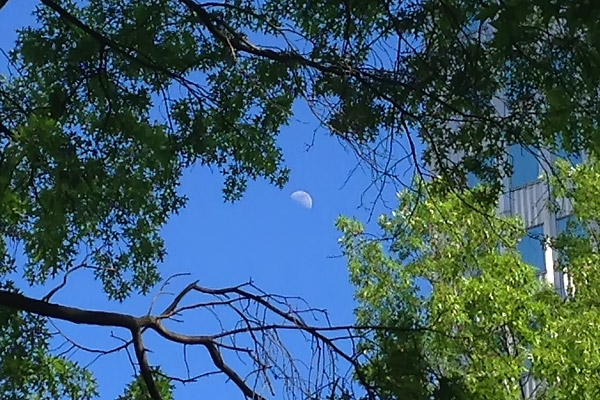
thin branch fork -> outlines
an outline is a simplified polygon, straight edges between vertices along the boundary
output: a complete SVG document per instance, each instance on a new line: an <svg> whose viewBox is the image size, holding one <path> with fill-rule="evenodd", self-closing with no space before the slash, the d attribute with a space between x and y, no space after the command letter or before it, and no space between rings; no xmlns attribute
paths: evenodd
<svg viewBox="0 0 600 400"><path fill-rule="evenodd" d="M237 295L252 301L261 306L265 309L281 317L286 321L296 326L298 330L305 331L318 341L325 344L332 352L343 359L351 365L362 385L366 388L371 399L375 398L376 389L369 384L362 371L361 366L354 356L347 354L330 339L314 327L310 327L300 318L292 312L284 311L272 304L265 296L256 294L248 291L243 288L248 287L256 289L252 283L247 283L240 285L226 288L216 289L212 289L199 286L196 281L186 287L172 302L164 311L162 315L167 315L172 313L176 310L178 305L187 294L193 291L208 295L229 297L231 295ZM246 329L247 332L252 332L252 329ZM156 332L163 334L160 330Z"/></svg>
<svg viewBox="0 0 600 400"><path fill-rule="evenodd" d="M426 92L403 81L383 73L375 68L371 70L356 68L347 63L330 64L312 60L296 52L283 50L279 51L269 49L253 44L240 34L228 26L224 21L215 19L205 8L206 4L198 3L194 0L178 0L190 10L195 13L199 20L216 40L236 51L291 65L296 64L316 70L324 74L330 74L340 76L351 76L358 79L370 86L377 84L401 86L409 90L417 90L434 101L448 108L465 119L489 120L488 116L480 115L475 115L462 111L434 93Z"/></svg>
<svg viewBox="0 0 600 400"><path fill-rule="evenodd" d="M346 360L360 375L359 364L353 355L344 353L335 343L335 338L329 338L323 333L342 330L350 332L357 328L364 330L372 327L332 326L315 327L307 324L289 307L288 298L262 292L251 283L219 289L203 288L195 282L180 291L161 314L138 316L120 313L82 309L49 302L46 297L41 300L6 290L0 290L0 307L5 307L46 317L78 324L88 325L118 327L128 330L132 338L117 349L126 348L132 344L142 377L153 400L162 400L154 380L143 341L143 333L147 330L153 330L162 337L174 343L203 346L207 351L216 369L236 385L247 399L266 400L241 376L225 362L222 352L227 349L240 354L246 353L254 362L265 380L269 381L266 371L277 364L269 350L272 345L289 361L292 356L278 337L278 330L294 330L306 333L317 343L320 358L326 351L331 362L330 367L335 369L335 356ZM210 335L185 335L173 331L164 326L164 321L169 319L178 312L179 305L186 296L193 292L224 299L246 301L260 308L261 317L253 317L247 306L241 310L224 301L222 306L232 308L244 321L244 327L227 330L223 328L220 332ZM236 346L234 336L247 333L255 344L255 350ZM284 323L269 323L265 312L284 318ZM289 375L285 375L284 379L299 380L299 371L293 367ZM226 337L232 338L232 345L219 342ZM263 337L258 337L253 334L260 331ZM280 368L278 375L286 373ZM86 350L84 346L77 347ZM164 293L163 288L159 293Z"/></svg>
<svg viewBox="0 0 600 400"><path fill-rule="evenodd" d="M270 382L271 376L277 379L282 378L301 389L306 382L301 376L294 358L279 336L280 331L296 331L311 338L313 357L317 357L317 368L323 369L319 376L329 376L337 370L337 358L345 361L368 393L368 398L377 398L377 390L369 385L356 354L344 352L337 344L339 337L331 337L328 333L347 332L346 338L353 340L373 331L385 331L409 334L427 331L437 332L429 327L399 327L346 325L334 326L327 320L327 324L316 326L305 322L299 313L311 313L315 321L318 313L327 314L322 310L310 308L295 310L292 303L302 299L277 295L262 291L251 282L224 288L206 288L193 281L174 296L162 313L137 316L120 313L82 309L49 302L49 295L40 300L7 290L0 290L0 307L5 307L46 317L78 324L125 328L130 334L130 340L122 339L126 343L119 348L128 348L132 343L142 376L153 400L162 400L154 380L143 341L143 332L152 330L168 341L184 345L198 345L206 349L214 367L236 385L246 398L257 400L266 400L257 390L224 361L223 352L227 350L248 356L256 367L253 373L271 387ZM217 333L199 335L186 335L171 330L165 324L164 320L174 320L173 316L197 309L210 310L217 306L228 308L238 315L239 320L235 327L227 328L222 325ZM215 300L182 305L185 299L195 293ZM254 345L254 350L237 344L237 337L246 334ZM160 296L166 294L165 290L171 278L168 278L152 301L154 306ZM283 357L283 364L279 364L278 357ZM312 366L302 365L312 371ZM224 344L224 339L232 341ZM77 347L86 350L84 346Z"/></svg>
<svg viewBox="0 0 600 400"><path fill-rule="evenodd" d="M218 348L218 344L212 339L206 336L189 337L172 332L163 327L159 319L151 316L136 317L131 315L119 313L81 309L47 302L4 290L0 290L0 306L6 307L46 317L54 318L78 324L119 327L129 330L131 334L136 355L144 381L148 387L149 393L154 400L162 400L153 378L146 354L146 350L143 344L142 331L147 328L152 329L167 339L180 343L193 344L201 344L207 349L215 366L237 385L246 397L257 400L267 400L249 387L242 378L225 363Z"/></svg>

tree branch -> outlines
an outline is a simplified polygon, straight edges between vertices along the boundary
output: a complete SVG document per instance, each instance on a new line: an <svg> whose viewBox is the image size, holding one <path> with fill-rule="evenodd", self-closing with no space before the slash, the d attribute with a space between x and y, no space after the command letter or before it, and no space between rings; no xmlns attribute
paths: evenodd
<svg viewBox="0 0 600 400"><path fill-rule="evenodd" d="M147 358L146 354L146 350L143 344L141 331L140 327L131 331L133 339L134 347L136 355L140 368L141 373L144 380L148 388L149 393L152 398L156 400L163 400L154 381L150 367Z"/></svg>
<svg viewBox="0 0 600 400"><path fill-rule="evenodd" d="M4 290L0 290L0 305L18 310L32 313L38 315L67 321L78 324L121 327L127 329L131 332L139 365L145 382L151 395L154 400L163 400L157 388L151 375L150 368L145 354L140 329L148 323L147 318L139 318L126 314L100 311L86 310L47 302L43 300L38 300L16 293Z"/></svg>
<svg viewBox="0 0 600 400"><path fill-rule="evenodd" d="M269 383L271 378L282 378L303 389L304 384L293 356L279 336L280 331L294 331L300 333L315 347L322 370L319 376L328 377L330 367L332 372L337 370L336 359L343 359L356 375L368 393L368 398L377 398L377 390L369 385L356 354L342 350L337 343L340 338L353 340L370 331L387 330L409 334L434 330L426 328L412 327L357 326L353 325L333 326L329 323L323 326L310 325L298 316L299 312L316 312L310 308L297 312L290 301L299 299L265 293L250 282L235 286L214 289L200 286L195 281L179 291L161 314L137 316L119 313L82 309L49 302L48 298L40 300L6 290L0 290L0 306L78 324L118 327L128 329L132 338L123 347L133 343L141 375L153 400L161 400L143 342L143 333L147 330L152 330L168 341L184 345L198 345L206 349L216 369L227 376L248 399L267 400L253 388L251 383L225 362L222 352L229 350L239 355L244 354L251 359L256 368L252 373L257 373L257 378ZM211 312L217 306L229 308L241 318L233 328L227 328L221 325L219 332L195 335L182 334L171 330L164 325L164 321L183 311L202 309ZM185 297L194 294L227 300L194 304L183 307L179 306ZM255 345L254 350L238 346L236 342L239 335L246 335ZM283 368L276 360L280 356L287 360L288 366ZM331 337L328 333L347 331L347 336ZM328 367L324 365L325 356L329 361ZM231 340L231 344L222 342L225 338ZM163 293L164 285L158 293Z"/></svg>
<svg viewBox="0 0 600 400"><path fill-rule="evenodd" d="M67 321L78 324L121 327L130 330L136 330L140 325L140 319L130 315L118 313L92 310L87 310L51 303L35 299L16 293L4 290L0 290L0 305L10 308L31 313L42 316L54 318Z"/></svg>
<svg viewBox="0 0 600 400"><path fill-rule="evenodd" d="M97 31L79 19L74 15L54 1L50 0L39 0L43 4L56 12L63 21L82 30L96 40L101 44L106 46L111 49L116 53L128 59L137 63L142 67L146 68L151 71L159 72L173 79L190 91L191 94L197 94L193 87L198 87L198 85L187 79L179 73L171 70L159 64L147 55L142 53L138 49L134 52L130 49L123 46L114 40Z"/></svg>
<svg viewBox="0 0 600 400"><path fill-rule="evenodd" d="M158 400L162 399L153 379L142 338L142 332L147 329L153 330L163 337L173 342L189 345L190 344L201 345L206 348L215 366L231 380L242 392L248 398L259 400L267 400L250 387L241 376L226 364L219 349L222 345L215 341L215 337L200 335L183 335L169 330L161 323L161 316L147 316L137 317L126 314L111 312L88 310L51 303L46 300L40 300L28 297L21 294L0 289L0 306L6 307L46 317L53 318L79 324L120 327L130 331L141 374L147 386L152 399ZM194 282L193 286L189 286L176 297L176 303L192 289L198 287ZM222 347L240 351L240 349L223 345ZM236 288L226 288L226 292ZM164 311L169 311L170 307Z"/></svg>

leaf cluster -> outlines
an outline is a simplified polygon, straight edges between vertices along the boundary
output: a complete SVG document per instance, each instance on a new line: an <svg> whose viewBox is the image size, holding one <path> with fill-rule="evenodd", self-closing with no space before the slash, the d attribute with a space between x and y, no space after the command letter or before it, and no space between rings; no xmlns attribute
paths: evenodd
<svg viewBox="0 0 600 400"><path fill-rule="evenodd" d="M343 217L338 220L338 228L344 233L341 243L349 262L351 281L356 287L357 324L381 327L364 337L360 346L364 370L371 386L380 389L384 398L447 399L521 399L526 386L535 387L535 399L567 399L573 397L591 399L598 395L594 381L600 354L597 349L599 312L597 299L600 282L595 271L598 261L596 212L598 184L597 161L589 161L575 168L560 163L557 178L552 183L556 196L563 196L573 203L574 215L566 230L550 242L559 255L557 267L565 274L568 296L564 298L541 278L536 267L523 262L517 246L526 233L520 219L496 217L495 203L479 203L481 187L462 192L447 192L443 180L424 184L420 192L405 191L399 194L399 207L378 220L380 235L366 235L361 222Z"/></svg>

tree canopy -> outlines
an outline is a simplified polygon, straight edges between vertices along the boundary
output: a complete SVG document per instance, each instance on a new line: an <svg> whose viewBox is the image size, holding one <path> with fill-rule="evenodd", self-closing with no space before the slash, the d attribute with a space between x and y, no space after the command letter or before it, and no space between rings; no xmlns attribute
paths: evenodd
<svg viewBox="0 0 600 400"><path fill-rule="evenodd" d="M420 193L407 191L399 195L399 207L389 215L379 217L380 234L367 234L363 225L355 219L341 218L337 224L344 234L342 243L349 261L351 280L357 288L357 324L383 328L365 335L359 346L368 387L376 388L382 399L569 399L574 398L591 399L599 395L596 380L600 353L597 345L599 313L597 300L598 292L597 200L599 181L597 160L574 167L566 162L560 164L554 193L573 202L575 211L563 232L552 240L552 246L559 250L559 271L567 275L569 282L566 299L540 277L538 268L524 262L517 246L526 233L520 218L497 218L494 205L475 213L468 202L476 202L483 187L460 194L448 194L440 181L424 185Z"/></svg>
<svg viewBox="0 0 600 400"><path fill-rule="evenodd" d="M408 159L419 176L441 175L449 188L460 190L470 172L497 190L512 168L506 149L517 143L544 157L542 150L588 153L593 160L599 150L598 117L600 6L588 1L473 1L242 0L201 3L194 0L105 0L67 1L39 0L35 24L22 30L9 58L10 72L0 77L0 303L2 310L0 393L6 398L91 398L97 391L92 377L84 368L49 351L50 336L44 317L129 329L144 383L153 399L168 398L170 384L146 359L141 334L151 329L170 341L205 346L215 365L249 398L263 398L221 359L222 336L281 328L257 316L265 309L314 339L361 371L355 357L342 352L324 333L287 311L282 299L245 286L211 290L192 284L162 313L140 317L80 309L51 303L53 291L43 298L33 298L8 278L16 273L34 287L82 268L93 270L100 288L111 299L122 300L134 292L146 293L162 279L157 267L167 252L159 229L185 205L185 196L177 191L184 169L197 164L217 169L224 175L224 200L239 200L250 180L264 179L281 188L290 175L277 141L279 130L291 121L296 103L305 102L325 128L353 150L380 178L396 180ZM364 351L377 353L366 373L356 372L360 382L394 396L404 390L425 397L446 385L476 395L486 388L501 396L513 395L529 354L543 359L531 364L560 398L560 382L575 382L584 394L592 381L572 374L582 363L560 370L556 362L572 356L549 351L554 360L534 352L557 343L540 334L540 325L557 332L578 324L593 304L593 266L596 249L582 238L560 239L555 244L563 247L578 290L572 301L563 303L536 282L531 268L518 260L514 247L521 230L471 214L453 198L426 196L415 214L382 219L383 229L396 236L391 253L401 254L397 260L375 244L364 245L368 253L350 253L352 281L359 287L359 323L391 325L395 330L377 335ZM179 335L166 329L160 322L183 310L180 301L191 293L252 302L256 313L244 329L200 337ZM463 335L469 340L459 341L431 332L399 338L397 328L421 327L423 321L450 336ZM385 373L397 359L419 372L391 383ZM594 220L593 192L579 191L582 220ZM441 280L425 301L415 286L416 278ZM590 164L567 178L595 180L596 164ZM584 335L586 346L596 338L588 324L566 338ZM513 332L519 339L496 358L490 357ZM501 328L503 306L518 326ZM139 398L140 380L131 385L124 398ZM593 348L581 345L581 359L592 362ZM488 233L491 228L504 233L504 244ZM407 194L400 200L408 205L423 198ZM339 226L349 234L359 228L346 221ZM454 248L449 244L459 232L462 243ZM491 386L492 379L508 380L505 386ZM15 258L13 248L23 248L23 259ZM409 223L413 233L395 231ZM263 359L250 358L264 368L269 357ZM465 370L462 359L467 353L472 359ZM503 302L491 303L488 296L497 295ZM32 367L41 365L40 373L31 375ZM574 318L553 318L565 312ZM452 220L461 230L447 228ZM382 278L386 283L367 283Z"/></svg>

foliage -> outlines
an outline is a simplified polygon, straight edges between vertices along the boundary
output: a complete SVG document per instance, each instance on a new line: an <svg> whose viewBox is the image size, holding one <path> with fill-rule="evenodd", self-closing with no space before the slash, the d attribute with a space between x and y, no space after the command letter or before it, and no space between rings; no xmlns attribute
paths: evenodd
<svg viewBox="0 0 600 400"><path fill-rule="evenodd" d="M434 167L454 188L471 171L498 190L500 179L512 171L505 150L513 144L595 154L600 148L598 129L599 6L588 1L440 1L240 0L203 4L190 0L110 0L64 1L40 0L35 25L22 30L10 59L12 73L0 81L0 281L7 282L9 272L25 277L30 285L39 285L82 266L92 270L109 299L123 300L134 291L146 293L161 279L157 266L166 255L160 229L186 202L178 187L184 169L199 163L223 173L225 200L239 200L250 180L262 178L281 188L290 176L277 142L280 129L291 121L296 102L305 101L330 131L357 150L379 173L394 177L399 163L388 160L398 149L380 147L383 142L397 147L398 136L407 140L415 169L424 174L424 163ZM375 305L406 300L405 311L383 318L404 327L433 322L432 315L438 315L440 327L460 329L447 315L463 318L459 327L472 337L502 320L485 299L494 283L505 282L518 296L511 308L542 296L530 269L518 261L513 247L522 230L488 221L508 242L499 253L500 240L485 234L480 221L452 200L428 223L443 235L434 237L413 220L414 237L393 231L393 259L375 244L364 244L369 253L353 254L353 279L373 306L358 312L361 320L379 319ZM461 350L451 354L428 345L434 333L413 336L410 348L396 348L392 339L386 341L393 351L410 355L420 373L383 385L392 393L398 384L420 394L433 390L436 373L475 392L478 386L454 355L473 346L482 346L482 355L497 350L493 343L446 341ZM433 266L443 283L464 291L475 285L480 292L468 301L448 288L427 300L434 305L443 298L457 303L456 310L446 315L435 309L424 315L414 277L431 283ZM392 299L385 300L383 285L366 285L368 272L382 279L389 269L403 279ZM550 306L537 305L527 312L512 309L521 319L515 334L537 337L524 318L543 318ZM503 275L462 276L468 271L480 271L480 264L514 267L516 276L508 280ZM463 253L447 244L457 225L474 254L462 265ZM509 363L497 374L514 377L528 353L524 347L518 356L503 356ZM66 397L87 396L94 392L88 374L72 376L85 383L78 395L63 381ZM45 342L34 344L57 375L68 361L49 358ZM501 361L483 356L470 364L491 372ZM487 318L483 327L470 320L469 302ZM452 261L438 272L434 250L443 252ZM570 271L587 256L572 254L563 259ZM395 229L405 216L382 220L383 229ZM360 272L361 266L383 261L385 270ZM60 391L49 374L47 390L54 395ZM16 315L23 329L31 327L27 315ZM472 193L472 200L493 197L490 192ZM586 246L564 240L565 251ZM348 220L340 225L345 231L359 228ZM455 223L453 229L439 225L444 218ZM396 271L398 263L409 263L413 267ZM505 333L494 330L492 336L501 341ZM421 195L402 200L409 204L421 199ZM443 371L431 372L432 359ZM372 380L381 375L373 363ZM455 164L452 153L462 154L460 162ZM18 264L14 249L24 252ZM482 376L481 385L496 378ZM421 154L417 145L428 145Z"/></svg>
<svg viewBox="0 0 600 400"><path fill-rule="evenodd" d="M418 192L405 191L399 194L399 207L389 215L383 215L377 220L382 234L375 236L365 234L363 224L343 216L338 221L338 227L344 233L341 242L349 262L352 283L356 286L357 325L380 326L382 329L364 337L360 346L364 359L364 370L370 385L377 388L384 398L436 399L520 399L526 381L535 379L537 399L597 398L598 393L595 379L600 361L597 347L600 312L597 300L600 288L598 278L598 248L593 239L597 233L598 162L591 160L574 168L562 162L553 185L555 195L567 197L574 203L575 215L567 229L551 242L559 252L559 269L568 274L569 296L563 299L556 291L538 278L536 268L523 262L516 246L526 233L517 218L496 218L493 202L476 212L472 206L484 188L449 194L441 181L423 184Z"/></svg>
<svg viewBox="0 0 600 400"><path fill-rule="evenodd" d="M90 373L75 362L68 360L61 356L52 355L49 351L51 336L46 327L46 321L40 317L0 307L0 391L3 399L12 400L52 400L60 398L67 398L75 400L90 399L98 395L95 381ZM7 289L6 284L2 289Z"/></svg>
<svg viewBox="0 0 600 400"><path fill-rule="evenodd" d="M25 275L35 284L70 267L85 245L105 291L112 297L121 299L132 290L146 291L159 277L155 265L165 254L158 229L185 201L176 189L184 167L197 163L215 166L225 174L225 198L239 199L249 179L264 177L281 186L288 177L276 139L280 128L290 120L295 99L309 99L333 133L358 145L374 141L378 135L396 129L407 136L420 131L420 140L428 145L423 156L445 175L460 177L468 170L497 185L503 168L474 160L502 160L507 145L563 147L568 151L597 149L597 94L598 29L586 2L573 2L560 6L544 1L479 2L445 1L441 8L434 2L386 2L296 1L283 7L279 1L247 1L201 6L189 0L155 0L141 4L129 1L43 2L36 13L38 25L22 30L12 56L13 67L18 73L0 83L1 102L0 115L5 125L2 165L3 207L7 207L2 235L24 243L28 259ZM509 114L500 118L493 104L501 92ZM466 152L462 163L449 164L450 151ZM251 43L263 37L275 50ZM382 47L398 56L382 60Z"/></svg>
<svg viewBox="0 0 600 400"><path fill-rule="evenodd" d="M128 386L125 390L123 395L120 395L116 400L150 400L152 399L149 394L146 386L141 376L137 376ZM159 368L153 368L152 371L155 378L155 382L161 395L163 400L173 400L173 392L174 386L171 382L171 380L163 376Z"/></svg>

